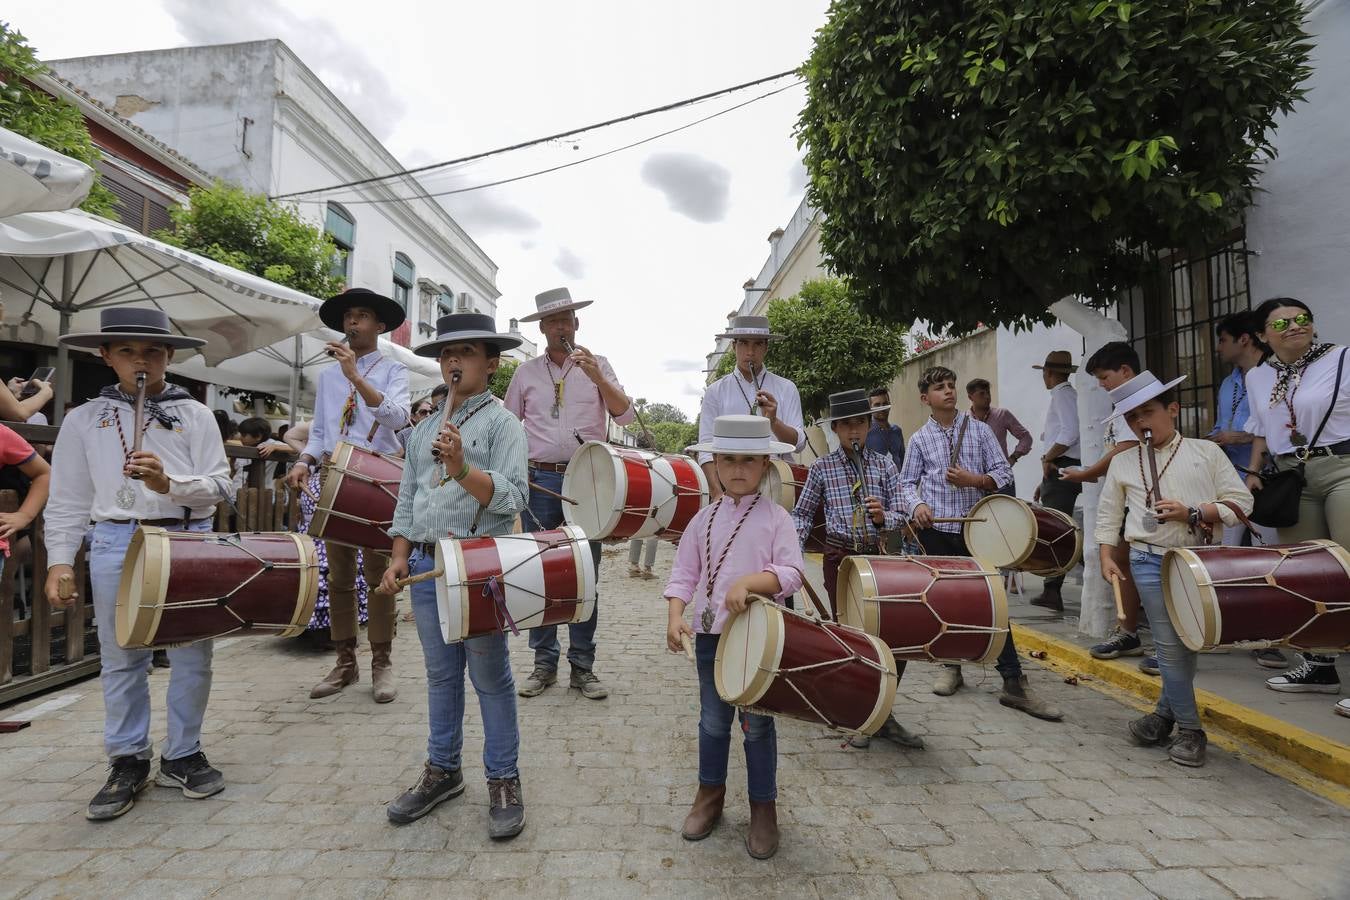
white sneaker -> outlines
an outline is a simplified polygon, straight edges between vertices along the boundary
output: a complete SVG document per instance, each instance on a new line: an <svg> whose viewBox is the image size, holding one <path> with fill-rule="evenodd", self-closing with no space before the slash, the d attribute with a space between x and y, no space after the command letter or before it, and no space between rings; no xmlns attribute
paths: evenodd
<svg viewBox="0 0 1350 900"><path fill-rule="evenodd" d="M1350 717L1350 697L1339 701L1334 708L1334 712L1343 716Z"/></svg>
<svg viewBox="0 0 1350 900"><path fill-rule="evenodd" d="M960 667L954 666L944 666L938 676L932 689L934 694L945 696L953 695L964 683L963 677Z"/></svg>

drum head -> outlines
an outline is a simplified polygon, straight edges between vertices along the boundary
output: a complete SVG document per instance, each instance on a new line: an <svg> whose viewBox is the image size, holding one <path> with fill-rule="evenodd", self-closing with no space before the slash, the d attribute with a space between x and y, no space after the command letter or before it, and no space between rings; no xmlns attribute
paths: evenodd
<svg viewBox="0 0 1350 900"><path fill-rule="evenodd" d="M1029 506L1015 497L994 494L984 498L973 507L969 515L974 521L965 522L964 535L967 546L971 554L993 568L1015 568L1033 551L1037 532L1036 520Z"/></svg>
<svg viewBox="0 0 1350 900"><path fill-rule="evenodd" d="M602 540L612 532L621 517L622 508L625 504L626 476L622 475L622 462L605 443L591 441L578 448L569 462L563 481L561 493L576 500L576 504L562 503L564 522L579 527L590 540ZM525 524L534 525L527 519Z"/></svg>
<svg viewBox="0 0 1350 900"><path fill-rule="evenodd" d="M785 631L781 612L769 602L756 601L748 604L745 611L724 623L722 635L719 641L714 671L717 690L725 702L740 706L754 705L773 683L781 656Z"/></svg>
<svg viewBox="0 0 1350 900"><path fill-rule="evenodd" d="M1166 607L1174 628L1184 645L1193 652L1217 646L1222 624L1217 595L1203 563L1197 554L1183 549L1174 549L1167 552L1163 560L1161 577Z"/></svg>
<svg viewBox="0 0 1350 900"><path fill-rule="evenodd" d="M852 556L845 558L839 569L839 580L837 592L838 606L836 613L839 623L861 629L871 635L877 634L879 627L879 615L875 604L866 604L866 600L877 596L877 586L870 562L864 557Z"/></svg>
<svg viewBox="0 0 1350 900"><path fill-rule="evenodd" d="M143 526L132 535L124 560L117 598L115 628L117 643L124 648L137 648L150 646L159 624L168 583L169 548L165 530L159 527Z"/></svg>
<svg viewBox="0 0 1350 900"><path fill-rule="evenodd" d="M780 460L771 460L771 464L766 474L769 496L785 509L791 512L796 504L797 488L788 464Z"/></svg>

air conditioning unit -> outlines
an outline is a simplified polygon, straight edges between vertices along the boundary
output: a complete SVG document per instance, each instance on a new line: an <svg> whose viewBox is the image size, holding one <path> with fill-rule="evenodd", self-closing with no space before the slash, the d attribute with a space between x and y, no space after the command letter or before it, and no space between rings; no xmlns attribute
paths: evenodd
<svg viewBox="0 0 1350 900"><path fill-rule="evenodd" d="M471 312L475 311L471 303L467 292L461 292L457 295L456 306L456 312Z"/></svg>

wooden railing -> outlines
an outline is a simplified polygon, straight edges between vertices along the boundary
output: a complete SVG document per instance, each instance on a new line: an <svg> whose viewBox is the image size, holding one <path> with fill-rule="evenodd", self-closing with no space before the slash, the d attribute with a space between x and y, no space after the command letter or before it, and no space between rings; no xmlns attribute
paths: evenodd
<svg viewBox="0 0 1350 900"><path fill-rule="evenodd" d="M25 562L11 556L0 579L0 706L99 671L98 646L84 548L78 553L75 568L81 603L66 611L51 610L43 596L47 564L42 515L38 516L26 531L31 541L31 554ZM248 486L240 490L233 510L227 503L218 504L214 528L218 531L279 531L291 529L299 519L298 498L280 482L267 478L277 462L288 463L294 455L278 454L251 468ZM60 428L5 422L25 439L48 458ZM261 459L255 449L226 445L227 456L237 465ZM15 491L0 491L0 512L17 510L19 501ZM23 601L17 596L21 578L25 588ZM15 535L10 544L17 545L21 535Z"/></svg>

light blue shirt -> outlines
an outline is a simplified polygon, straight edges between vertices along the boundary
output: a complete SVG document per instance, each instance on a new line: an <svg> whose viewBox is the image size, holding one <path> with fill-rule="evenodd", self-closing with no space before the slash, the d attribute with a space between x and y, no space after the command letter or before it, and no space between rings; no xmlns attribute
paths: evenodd
<svg viewBox="0 0 1350 900"><path fill-rule="evenodd" d="M1221 383L1219 389L1216 413L1216 423L1211 435L1220 431L1243 431L1250 414L1244 375L1241 369L1235 367ZM1245 468L1250 460L1251 448L1250 443L1240 445L1226 445L1222 449L1235 466Z"/></svg>

